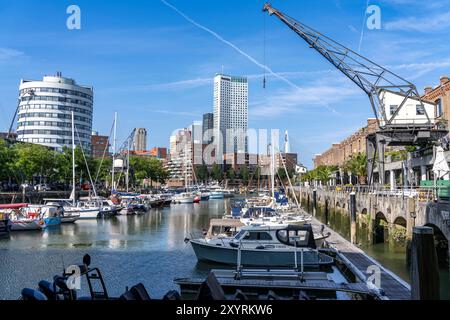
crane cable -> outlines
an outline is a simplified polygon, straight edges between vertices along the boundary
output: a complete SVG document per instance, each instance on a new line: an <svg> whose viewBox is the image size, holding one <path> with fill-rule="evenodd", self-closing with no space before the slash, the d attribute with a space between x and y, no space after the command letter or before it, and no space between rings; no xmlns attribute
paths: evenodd
<svg viewBox="0 0 450 320"><path fill-rule="evenodd" d="M264 15L263 20L263 64L265 67L266 63L266 19L267 19L266 15ZM263 89L266 89L266 70L267 69L263 68Z"/></svg>

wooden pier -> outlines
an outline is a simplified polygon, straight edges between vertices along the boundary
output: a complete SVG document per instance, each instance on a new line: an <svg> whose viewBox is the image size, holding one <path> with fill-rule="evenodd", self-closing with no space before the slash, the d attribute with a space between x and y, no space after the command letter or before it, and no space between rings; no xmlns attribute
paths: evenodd
<svg viewBox="0 0 450 320"><path fill-rule="evenodd" d="M364 251L352 244L333 230L325 226L324 231L323 229L324 234L331 233L327 241L330 247L337 250L339 258L352 268L352 271L361 282L366 282L368 277L373 273L367 273L369 267L374 265L379 268L381 277L380 282L380 286L385 298L391 300L411 300L411 290L410 285L395 274L381 265L378 261L367 255ZM315 231L320 232L323 224L313 217L311 223Z"/></svg>

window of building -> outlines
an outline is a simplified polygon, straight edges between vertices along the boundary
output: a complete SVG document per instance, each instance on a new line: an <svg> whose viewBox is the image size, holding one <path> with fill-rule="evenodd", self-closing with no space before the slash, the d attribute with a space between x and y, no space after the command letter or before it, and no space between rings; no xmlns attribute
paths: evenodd
<svg viewBox="0 0 450 320"><path fill-rule="evenodd" d="M390 105L390 115L393 115L396 111L398 109L398 105Z"/></svg>
<svg viewBox="0 0 450 320"><path fill-rule="evenodd" d="M423 105L418 104L417 106L416 104L416 115L425 115L425 110Z"/></svg>
<svg viewBox="0 0 450 320"><path fill-rule="evenodd" d="M441 115L443 114L442 107L442 101L443 100L439 99L436 101L437 107L436 111L437 113L437 117L443 116Z"/></svg>

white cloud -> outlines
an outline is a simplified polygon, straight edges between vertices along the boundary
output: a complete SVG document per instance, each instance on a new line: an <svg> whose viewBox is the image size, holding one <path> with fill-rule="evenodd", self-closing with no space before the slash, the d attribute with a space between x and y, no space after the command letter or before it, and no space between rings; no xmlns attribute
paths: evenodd
<svg viewBox="0 0 450 320"><path fill-rule="evenodd" d="M145 85L138 86L134 86L133 89L137 91L160 90L171 90L186 89L193 88L206 85L211 85L214 78L193 78L195 79L190 79L170 82L164 83Z"/></svg>
<svg viewBox="0 0 450 320"><path fill-rule="evenodd" d="M9 48L0 48L0 62L18 58L25 56L25 54L21 51Z"/></svg>
<svg viewBox="0 0 450 320"><path fill-rule="evenodd" d="M420 63L403 64L392 66L392 69L399 69L407 71L410 75L408 77L409 80L414 80L419 78L428 73L438 69L450 68L450 59L444 59L444 60L428 62Z"/></svg>
<svg viewBox="0 0 450 320"><path fill-rule="evenodd" d="M154 112L162 114L165 114L177 116L188 116L190 117L195 116L199 116L200 114L201 113L197 114L194 112L176 111L160 110L155 110Z"/></svg>
<svg viewBox="0 0 450 320"><path fill-rule="evenodd" d="M283 114L304 112L312 108L316 109L318 107L324 108L333 114L341 116L338 111L331 107L331 105L345 100L360 94L360 90L347 85L316 85L318 84L307 87L300 87L295 89L283 90L278 91L278 93L268 96L265 100L257 102L250 107L250 113L252 117L265 118L273 117Z"/></svg>
<svg viewBox="0 0 450 320"><path fill-rule="evenodd" d="M442 12L444 13L431 14L421 18L415 17L411 17L401 18L395 21L387 22L384 27L388 30L412 31L421 32L434 32L446 30L450 27L450 12Z"/></svg>

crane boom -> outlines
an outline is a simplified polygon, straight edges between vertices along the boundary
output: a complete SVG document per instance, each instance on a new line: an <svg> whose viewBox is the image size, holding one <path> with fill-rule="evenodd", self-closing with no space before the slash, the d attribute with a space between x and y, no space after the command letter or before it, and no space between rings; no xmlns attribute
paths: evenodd
<svg viewBox="0 0 450 320"><path fill-rule="evenodd" d="M423 106L422 100L415 85L387 69L317 31L272 7L269 3L265 3L263 10L271 15L275 15L291 29L309 44L309 46L317 51L334 66L366 93L369 97L374 114L378 122L380 129L391 127L394 123L394 120L409 99L417 100L425 112L426 120L420 125L431 127L433 126L427 111ZM404 98L396 109L394 113L388 115L384 104L384 93L387 91L395 93Z"/></svg>
<svg viewBox="0 0 450 320"><path fill-rule="evenodd" d="M437 141L448 134L447 125L444 120L440 119L436 111L436 106L433 102L423 101L417 90L416 86L398 75L308 26L283 13L266 3L264 6L263 11L276 16L313 48L368 95L374 115L377 120L379 130L368 135L366 147L368 161L366 166L370 185L372 182L376 153L378 153L378 165L379 183L383 186L385 181L384 158L384 146L424 145Z"/></svg>

